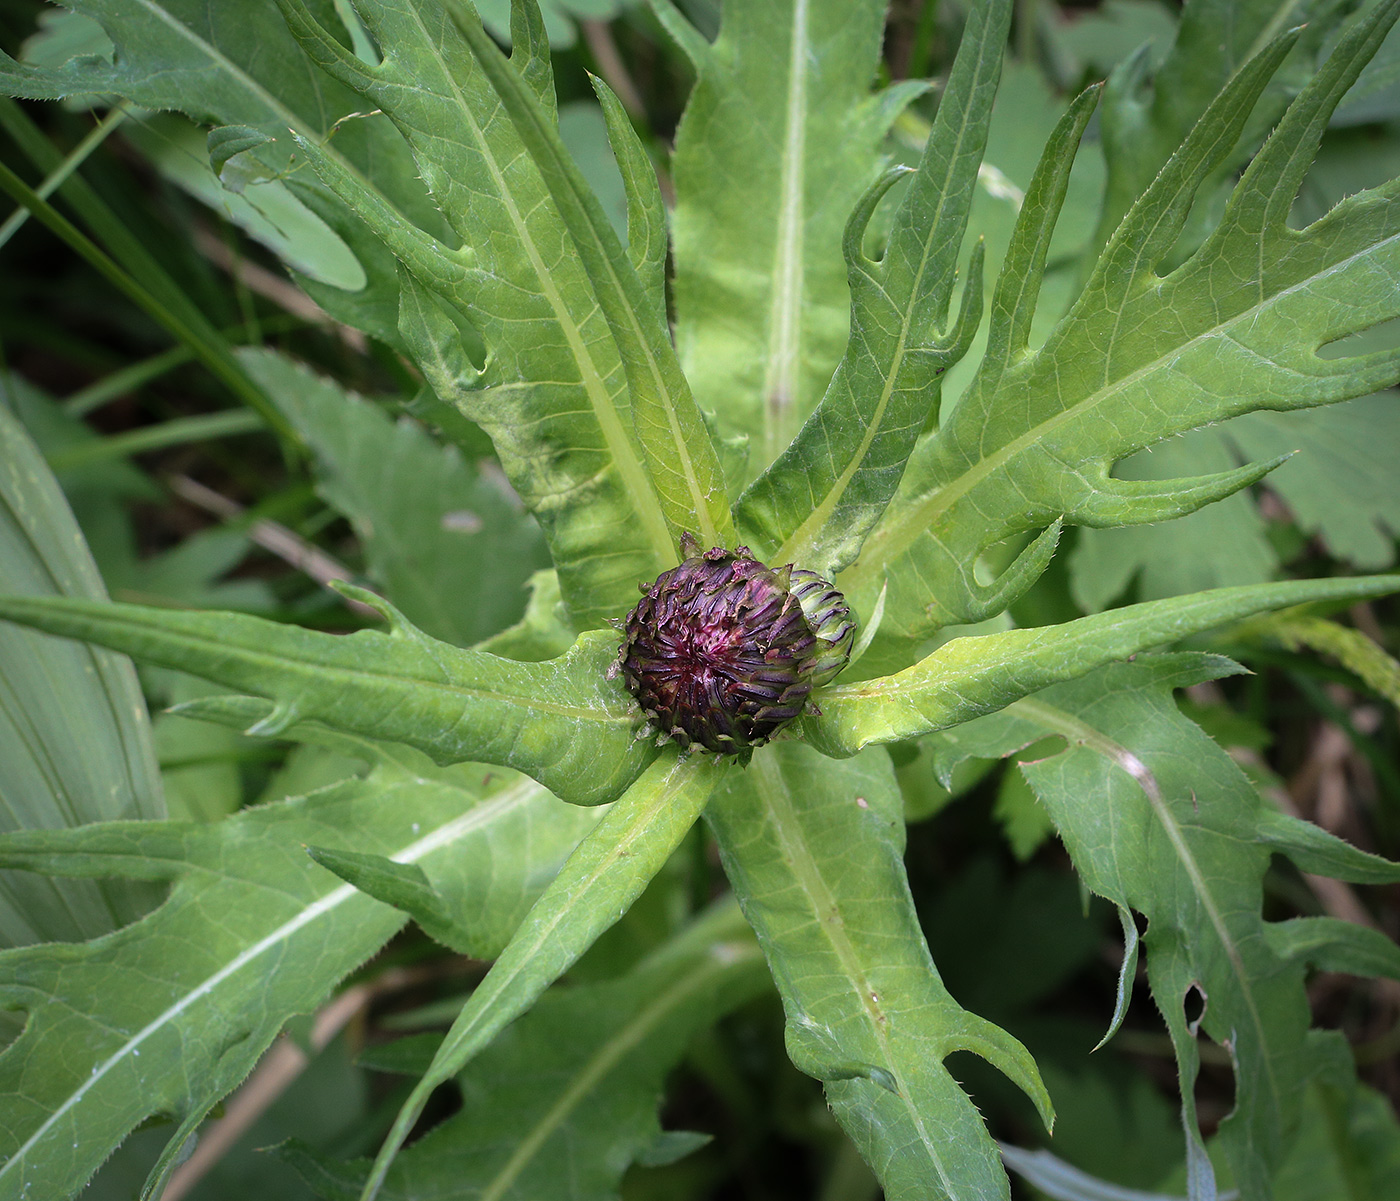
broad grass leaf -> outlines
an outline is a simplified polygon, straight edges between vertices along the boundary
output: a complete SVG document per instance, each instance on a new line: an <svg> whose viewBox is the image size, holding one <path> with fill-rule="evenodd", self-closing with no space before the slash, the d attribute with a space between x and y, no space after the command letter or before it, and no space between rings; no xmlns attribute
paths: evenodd
<svg viewBox="0 0 1400 1201"><path fill-rule="evenodd" d="M393 625L389 634L366 630L342 638L239 614L172 610L64 599L0 597L0 617L65 637L94 641L132 653L143 661L199 675L225 687L274 700L275 706L248 732L272 736L299 721L315 721L353 735L411 745L442 764L466 761L493 762L527 772L569 802L595 805L616 798L656 755L648 743L634 738L642 717L622 685L604 678L617 649L614 635L593 632L583 635L563 657L540 664L521 663L431 640L375 594L346 587L347 592L381 610Z"/></svg>
<svg viewBox="0 0 1400 1201"><path fill-rule="evenodd" d="M648 1159L684 1132L661 1132L656 1110L667 1074L675 1068L695 1034L771 986L762 957L732 897L718 903L622 977L607 982L553 987L529 1012L501 1033L458 1078L464 1106L398 1156L380 1194L385 1200L472 1195L522 1201L548 1196L564 1201L612 1201L625 1168ZM287 1151L309 1185L330 1198L358 1196L368 1164L340 1164L299 1147ZM691 1134L692 1146L709 1138Z"/></svg>
<svg viewBox="0 0 1400 1201"><path fill-rule="evenodd" d="M922 85L908 84L871 96L887 5L881 0L788 0L773 5L727 0L718 39L704 45L695 64L698 75L677 132L672 168L676 197L673 219L677 345L700 407L714 415L721 434L748 437L750 475L756 475L785 448L820 398L845 347L850 303L840 239L847 217L879 168L881 139L898 110Z"/></svg>
<svg viewBox="0 0 1400 1201"><path fill-rule="evenodd" d="M1336 922L1316 926L1266 923L1261 917L1262 881L1272 848L1282 850L1267 806L1228 755L1176 709L1171 690L1239 669L1227 660L1197 655L1164 655L1112 666L1076 682L1055 686L985 721L987 738L978 751L1004 754L1053 733L1065 738L1067 749L1019 767L1052 818L1086 886L1116 904L1143 914L1149 923L1143 941L1152 993L1171 1033L1180 1068L1191 1196L1208 1196L1211 1170L1197 1126L1192 1090L1200 1060L1196 1041L1200 1032L1229 1049L1236 1073L1235 1110L1221 1125L1221 1143L1244 1199L1265 1198L1298 1126L1304 1085L1325 1059L1308 1030L1310 1016L1303 984L1308 964L1392 976L1400 975L1400 951L1381 936ZM1362 869L1377 879L1400 879L1400 867L1368 856ZM1192 996L1197 994L1201 1015L1187 1020Z"/></svg>
<svg viewBox="0 0 1400 1201"><path fill-rule="evenodd" d="M145 703L130 663L124 656L87 645L63 643L14 627L0 628L0 762L4 767L0 827L3 831L61 829L106 820L164 818L165 808ZM103 583L61 490L40 453L8 407L0 403L0 587L39 598L62 596L98 601L105 599ZM79 940L103 935L143 915L159 896L148 886L128 882L53 881L7 871L0 874L0 945L15 946L49 940Z"/></svg>
<svg viewBox="0 0 1400 1201"><path fill-rule="evenodd" d="M246 351L239 358L314 453L321 495L350 521L360 536L370 576L407 618L430 636L462 646L475 644L520 619L524 607L526 581L549 561L538 527L506 484L476 464L468 464L454 447L438 447L424 429L406 418L395 423L383 409L271 351Z"/></svg>
<svg viewBox="0 0 1400 1201"><path fill-rule="evenodd" d="M789 1055L800 1069L822 1081L833 1111L877 1174L890 1201L1010 1196L997 1151L974 1106L942 1061L955 1050L972 1051L991 1061L1032 1097L1048 1127L1053 1110L1031 1057L1013 1037L958 1005L941 982L921 932L904 871L902 801L888 757L878 749L838 765L797 742L781 742L759 751L745 774L733 776L706 813L737 897L762 946L785 1006Z"/></svg>
<svg viewBox="0 0 1400 1201"><path fill-rule="evenodd" d="M1115 461L1174 434L1261 407L1300 409L1363 395L1395 380L1400 357L1393 351L1325 358L1320 348L1397 315L1400 217L1393 184L1351 197L1304 231L1287 227L1289 209L1330 111L1396 18L1396 6L1385 2L1352 29L1305 90L1235 188L1218 228L1182 265L1160 275L1201 184L1229 154L1258 98L1293 43L1283 37L1240 69L1119 227L1072 308L1038 349L1026 347L1040 270L1033 254L1012 252L998 282L987 356L974 382L942 427L915 450L898 496L838 584L858 600L889 588L880 641L911 648L944 624L982 619L1004 608L1048 563L1049 532L996 581L978 579L976 563L987 548L1016 533L1053 528L1060 521L1098 527L1159 521L1190 512L1261 477L1277 460L1211 475L1148 483L1112 478ZM1043 240L1058 205L1026 202L1016 237L1027 249Z"/></svg>
<svg viewBox="0 0 1400 1201"><path fill-rule="evenodd" d="M70 1198L132 1128L154 1114L172 1118L178 1125L147 1189L153 1189L211 1106L241 1081L289 1018L321 1005L337 982L374 953L407 919L341 882L306 856L305 843L366 849L421 867L479 938L479 953L491 954L577 839L598 822L598 812L562 805L531 780L484 768L432 769L417 755L360 744L354 750L379 762L367 778L347 780L310 796L245 811L216 824L106 823L74 831L9 834L0 844L0 862L29 871L96 878L121 877L169 884L169 897L154 913L108 937L85 945L52 944L0 955L0 996L30 1015L24 1033L0 1055L0 1079L10 1100L3 1112L0 1196Z"/></svg>

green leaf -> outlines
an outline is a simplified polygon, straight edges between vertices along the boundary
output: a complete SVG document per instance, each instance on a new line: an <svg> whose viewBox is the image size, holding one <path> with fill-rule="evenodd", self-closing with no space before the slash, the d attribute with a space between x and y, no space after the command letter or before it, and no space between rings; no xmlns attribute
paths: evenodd
<svg viewBox="0 0 1400 1201"><path fill-rule="evenodd" d="M1242 633L1249 637L1261 637L1295 650L1306 647L1332 656L1377 693L1400 709L1400 663L1363 632L1320 617L1302 613L1282 613L1253 621Z"/></svg>
<svg viewBox="0 0 1400 1201"><path fill-rule="evenodd" d="M896 112L924 86L905 83L872 98L868 90L878 62L886 5L878 0L792 0L762 5L727 0L717 41L697 44L697 77L676 135L672 166L676 197L673 217L677 348L700 407L715 416L721 434L748 436L754 475L785 449L822 394L846 344L850 300L841 248L841 228L878 169L880 141ZM699 35L674 10L657 10L670 32L693 48Z"/></svg>
<svg viewBox="0 0 1400 1201"><path fill-rule="evenodd" d="M1246 457L1272 457L1295 450L1299 452L1269 477L1268 487L1283 499L1297 523L1306 533L1319 535L1334 556L1349 561L1362 570L1380 570L1396 562L1393 530L1400 529L1400 493L1392 467L1400 453L1400 424L1396 422L1397 396L1386 392L1318 410L1253 413L1224 425L1219 431Z"/></svg>
<svg viewBox="0 0 1400 1201"><path fill-rule="evenodd" d="M669 749L611 806L547 888L456 1019L427 1074L419 1082L400 1111L365 1183L363 1201L372 1201L434 1088L454 1075L515 1018L529 1008L552 983L628 909L691 828L732 761L709 755L681 756Z"/></svg>
<svg viewBox="0 0 1400 1201"><path fill-rule="evenodd" d="M344 592L379 609L393 625L389 634L365 630L341 638L238 614L167 610L54 598L0 597L0 618L123 650L144 661L200 675L226 687L272 699L276 707L248 732L272 736L298 721L315 721L352 734L411 745L439 762L492 762L524 771L573 804L595 804L615 799L656 754L634 735L643 718L622 686L604 678L617 649L615 635L598 632L585 633L564 657L544 664L525 664L431 640L376 595L346 586Z"/></svg>
<svg viewBox="0 0 1400 1201"><path fill-rule="evenodd" d="M1111 666L1085 679L1049 689L986 721L989 738L1006 752L1052 733L1067 740L1064 752L1021 765L1022 772L1050 813L1083 881L1095 892L1148 918L1144 949L1153 995L1171 1033L1179 1064L1192 1196L1209 1196L1211 1170L1197 1131L1193 1087L1199 1063L1197 1028L1229 1049L1236 1075L1234 1112L1221 1124L1221 1140L1243 1197L1269 1197L1269 1181L1298 1125L1301 1091L1317 1060L1307 1033L1309 1010L1303 985L1306 962L1394 974L1400 967L1400 955L1343 923L1269 925L1260 918L1261 881L1268 864L1267 807L1229 756L1177 710L1170 690L1238 669L1227 660L1195 655L1164 655ZM1200 1019L1187 1022L1191 993L1199 993ZM1383 875L1400 880L1400 864L1384 864Z"/></svg>
<svg viewBox="0 0 1400 1201"><path fill-rule="evenodd" d="M741 497L737 517L742 535L775 562L792 561L828 577L851 562L893 496L917 436L937 409L939 376L965 353L981 316L980 253L974 255L957 320L941 332L952 294L956 265L983 151L1012 7L1009 0L997 0L973 8L919 168L914 173L879 263L867 258L862 242L876 204L903 172L889 171L869 188L848 221L843 248L852 290L851 337L824 397L789 448ZM1090 114L1081 103L1071 145Z"/></svg>
<svg viewBox="0 0 1400 1201"><path fill-rule="evenodd" d="M1122 56L1108 82L1101 125L1110 174L1094 248L1106 243L1128 210L1189 133L1217 93L1264 45L1291 28L1305 27L1292 67L1270 84L1246 130L1205 188L1208 196L1240 166L1277 121L1290 100L1305 81L1327 33L1345 7L1334 0L1312 0L1283 4L1275 0L1197 0L1183 9L1173 39L1159 23L1168 17L1157 7L1158 62L1143 53ZM1216 205L1192 220L1200 228L1219 214Z"/></svg>
<svg viewBox="0 0 1400 1201"><path fill-rule="evenodd" d="M733 776L706 813L746 919L755 929L785 1003L788 1053L799 1068L823 1082L831 1108L877 1174L890 1201L948 1197L1007 1197L1008 1188L996 1148L973 1105L942 1062L953 1051L973 1051L995 1064L1032 1097L1049 1127L1053 1110L1033 1061L1018 1042L993 1024L962 1009L946 990L929 955L904 875L902 801L887 755L878 750L836 765L797 743L786 742L758 751L747 773Z"/></svg>
<svg viewBox="0 0 1400 1201"><path fill-rule="evenodd" d="M1356 1080L1350 1052L1339 1034L1324 1035L1325 1045L1315 1032L1312 1036L1323 1063L1302 1098L1302 1115L1296 1136L1274 1182L1273 1201L1329 1201L1333 1198L1378 1199L1393 1195L1400 1187L1400 1126L1389 1098Z"/></svg>
<svg viewBox="0 0 1400 1201"><path fill-rule="evenodd" d="M165 817L165 809L145 705L131 664L122 656L87 646L61 643L9 626L0 630L0 762L4 767L0 831L58 829L104 820ZM40 454L9 409L0 402L0 585L37 599L62 596L98 601L106 597L101 579L61 491ZM106 933L146 913L158 895L147 886L125 882L51 881L0 872L0 945L13 946L49 940L81 940Z"/></svg>
<svg viewBox="0 0 1400 1201"><path fill-rule="evenodd" d="M207 142L210 164L216 176L221 175L226 164L237 155L264 145L274 140L262 131L246 125L228 125L216 127L208 133Z"/></svg>
<svg viewBox="0 0 1400 1201"><path fill-rule="evenodd" d="M1176 37L1177 23L1173 13L1153 0L1107 0L1104 4L1068 22L1054 24L1052 33L1056 46L1097 74L1104 75L1147 43L1152 43L1148 66L1159 66ZM1203 98L1198 114L1213 96L1213 92ZM1217 78L1214 83L1217 88L1223 80Z"/></svg>
<svg viewBox="0 0 1400 1201"><path fill-rule="evenodd" d="M154 914L106 938L80 946L54 944L0 955L0 997L31 1014L24 1031L0 1056L0 1086L10 1099L0 1122L0 1196L73 1196L130 1130L151 1115L169 1116L178 1125L144 1195L156 1195L178 1152L212 1105L242 1080L291 1015L316 1009L339 980L373 954L404 922L403 915L342 883L307 857L302 844L361 848L418 866L476 934L479 955L497 950L552 868L597 820L597 812L562 805L530 780L468 766L438 772L414 754L359 744L356 751L379 762L366 780L350 780L305 798L245 811L216 824L108 823L74 831L9 834L0 841L0 862L31 871L98 878L121 877L169 883L171 895Z"/></svg>
<svg viewBox="0 0 1400 1201"><path fill-rule="evenodd" d="M1198 478L1149 483L1112 478L1113 462L1163 438L1267 404L1278 409L1304 408L1365 394L1396 379L1399 357L1394 351L1327 358L1319 348L1397 314L1400 212L1391 185L1350 197L1304 232L1287 227L1288 211L1328 115L1397 15L1394 3L1384 3L1347 35L1241 178L1216 232L1177 269L1159 276L1201 183L1226 157L1291 42L1282 38L1241 68L1119 227L1076 303L1038 350L1027 350L1023 335L1034 303L1039 267L1013 250L996 288L989 348L979 375L940 429L916 449L898 497L838 585L859 603L889 583L881 642L904 653L944 624L982 619L1002 609L1045 568L1048 533L998 579L985 584L975 574L979 555L1002 539L1062 521L1097 526L1155 522L1188 513L1261 477L1276 461ZM1016 241L1036 245L1055 218L1055 204L1023 205Z"/></svg>
<svg viewBox="0 0 1400 1201"><path fill-rule="evenodd" d="M531 1010L500 1035L460 1077L464 1107L407 1148L395 1161L380 1195L386 1199L469 1194L518 1201L548 1196L575 1201L607 1201L616 1196L622 1173L632 1162L654 1161L658 1142L687 1136L685 1131L660 1132L656 1111L665 1077L676 1065L695 1033L771 986L760 953L731 898L721 902L621 978L606 983L550 989ZM358 1196L368 1164L341 1165L297 1147L291 1156L310 1186L332 1199ZM679 1153L695 1149L695 1135L690 1134Z"/></svg>
<svg viewBox="0 0 1400 1201"><path fill-rule="evenodd" d="M1382 393L1315 410L1252 413L1152 448L1120 464L1118 474L1125 478L1167 479L1190 471L1227 469L1247 460L1293 456L1268 476L1267 488L1282 500L1303 532L1321 537L1330 553L1363 569L1378 570L1395 562L1395 543L1388 531L1400 527L1400 493L1392 466L1400 454L1400 424L1395 421L1396 398ZM1261 582L1277 572L1277 553L1268 542L1266 519L1243 492L1174 522L1109 530L1082 530L1070 562L1072 589L1081 606L1097 610L1116 597L1137 573L1141 599L1184 593L1198 587Z"/></svg>
<svg viewBox="0 0 1400 1201"><path fill-rule="evenodd" d="M260 162L255 154L231 163L216 175L208 141L220 130L249 130L249 139L256 133L265 139L252 148L269 145L270 139L250 127L222 126L208 133L186 118L174 113L145 113L125 125L124 136L170 181L269 249L310 286L329 285L334 294L374 291L364 264L348 243L296 196L289 182L297 176L282 176ZM385 331L377 323L369 325L370 332L382 335ZM226 144L236 146L236 138Z"/></svg>
<svg viewBox="0 0 1400 1201"><path fill-rule="evenodd" d="M669 245L667 215L654 166L631 124L631 120L617 97L599 79L589 76L601 107L613 158L623 184L626 202L627 256L641 284L644 303L648 310L666 313L665 268ZM601 197L596 185L589 186ZM565 132L561 121L561 138Z"/></svg>
<svg viewBox="0 0 1400 1201"><path fill-rule="evenodd" d="M597 200L560 140L552 112L535 97L523 75L505 58L474 15L463 10L458 0L446 0L447 8L514 125L518 136L536 165L572 241L621 356L631 399L633 425L673 538L691 531L707 546L732 545L733 527L718 457L670 341L663 299L654 288L646 292ZM515 0L520 10L533 8L534 0ZM597 80L594 87L602 96L607 87Z"/></svg>
<svg viewBox="0 0 1400 1201"><path fill-rule="evenodd" d="M270 351L246 351L239 358L316 456L320 489L328 502L351 520L364 546L370 575L410 620L432 637L467 646L501 630L521 615L525 584L531 574L549 563L536 523L521 511L518 500L485 472L465 462L455 448L439 448L421 427L404 418L395 423L378 407Z"/></svg>
<svg viewBox="0 0 1400 1201"><path fill-rule="evenodd" d="M384 856L355 851L342 851L324 847L309 846L305 849L313 860L359 890L413 918L431 938L461 954L470 954L467 932L456 928L446 904L416 864L400 864Z"/></svg>
<svg viewBox="0 0 1400 1201"><path fill-rule="evenodd" d="M303 140L302 151L327 185L400 261L398 322L403 341L437 395L479 423L491 437L508 478L544 530L571 614L586 629L616 615L630 603L638 580L653 577L676 561L673 541L636 434L622 359L572 241L496 94L453 23L427 16L428 0L393 5L377 0L359 6L375 42L396 52L374 67L353 56L315 20L301 0L279 0L290 26L312 60L356 93L359 106L385 112L413 151L417 169L462 245L451 246L410 212L384 202L316 142ZM514 39L535 96L552 93L546 48L540 32ZM473 362L463 345L463 325L486 343L486 363Z"/></svg>
<svg viewBox="0 0 1400 1201"><path fill-rule="evenodd" d="M833 685L820 693L821 716L804 718L805 733L814 746L828 754L846 757L873 743L897 741L966 722L1056 682L1072 679L1100 666L1270 608L1282 608L1312 600L1357 599L1400 591L1400 575L1284 582L1218 590L1131 606L1057 625L956 638L910 668L893 675L848 685Z"/></svg>
<svg viewBox="0 0 1400 1201"><path fill-rule="evenodd" d="M1071 592L1077 604L1091 612L1102 610L1136 582L1136 596L1144 600L1180 595L1205 589L1262 583L1278 574L1278 560L1254 501L1245 489L1176 520L1117 528L1081 530L1070 558ZM1228 472L1240 464L1220 427L1194 431L1142 452L1118 466L1114 478L1137 481L1169 481L1193 473ZM1270 475L1269 486L1274 487L1290 465L1286 463Z"/></svg>

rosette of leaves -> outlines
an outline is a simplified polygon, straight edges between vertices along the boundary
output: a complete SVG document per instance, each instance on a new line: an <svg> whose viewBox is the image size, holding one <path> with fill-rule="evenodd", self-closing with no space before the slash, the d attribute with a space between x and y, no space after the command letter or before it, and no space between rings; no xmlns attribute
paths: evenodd
<svg viewBox="0 0 1400 1201"><path fill-rule="evenodd" d="M480 424L548 542L567 623L542 619L486 646L463 648L428 637L386 599L348 588L390 625L340 638L242 616L32 596L0 600L5 619L199 674L256 699L201 710L265 735L317 731L396 753L514 768L574 806L608 805L517 927L460 1014L360 1182L365 1199L401 1189L396 1156L431 1094L526 1009L626 910L703 813L783 1000L788 1054L814 1078L891 1198L1008 1196L998 1149L944 1060L970 1050L1015 1080L1050 1124L1053 1107L1032 1058L1014 1038L953 1000L928 953L903 873L900 798L884 744L1006 714L983 738L998 753L1048 731L1072 748L1034 773L1082 879L1124 914L1130 981L1139 945L1130 908L1147 913L1146 966L1181 1067L1191 1193L1214 1195L1190 1094L1201 1033L1230 1046L1238 1096L1221 1144L1243 1196L1263 1198L1297 1124L1304 1083L1336 1056L1306 1029L1306 965L1400 975L1394 952L1333 923L1283 927L1263 922L1257 881L1272 850L1310 871L1367 883L1400 878L1400 869L1270 809L1163 704L1164 691L1230 665L1132 656L1267 609L1374 597L1400 588L1397 576L1290 581L1169 598L1057 625L939 639L944 627L998 616L1046 570L1064 523L1104 528L1180 517L1260 480L1278 459L1201 478L1136 481L1113 476L1115 462L1164 438L1256 408L1300 409L1367 394L1400 378L1396 351L1323 357L1318 350L1400 313L1400 185L1354 194L1302 231L1286 219L1328 117L1397 17L1391 0L1356 17L1235 184L1217 224L1166 271L1201 187L1219 176L1296 37L1284 32L1237 70L1118 222L1068 309L1031 345L1048 250L1096 89L1067 105L1025 194L991 294L983 356L961 397L939 395L983 319L980 251L960 262L1010 19L1010 0L973 4L917 167L886 169L878 151L888 124L922 87L871 92L884 10L872 0L727 5L718 40L706 42L666 0L652 6L697 70L675 157L674 344L665 307L669 225L651 162L614 96L596 84L629 201L625 248L560 142L545 27L531 0L514 5L509 59L459 0L353 0L369 39L352 40L327 3L240 4L236 29L202 3L75 0L109 34L117 54L50 69L0 62L0 78L17 96L116 95L244 132L239 143L342 236L365 270L358 294L307 284L329 309L399 346L443 403ZM100 991L59 963L125 962L117 942L9 952L0 988L31 1020L1 1057L0 1196L72 1195L127 1132L155 1111L178 1118L178 1132L146 1188L157 1194L184 1140L237 1077L229 1047L245 1065L316 987L230 1022L230 1040L195 1043L141 1058L218 976L127 997L108 1014ZM812 690L813 711L750 759L655 747L632 695L608 671L636 585L676 568L685 533L832 581L864 624L859 669ZM449 945L471 945L471 932L415 864L438 847L384 837L318 857L346 886L410 915ZM139 823L6 837L0 863L55 874L160 878ZM144 927L200 922L188 879ZM1025 549L989 578L984 553L1018 537ZM374 113L352 137L328 135L348 113ZM318 987L327 991L363 950L340 955ZM1193 989L1211 997L1197 1023L1185 1017ZM484 364L467 352L463 324L486 346ZM566 654L544 657L564 630L577 632ZM423 189L396 173L410 155ZM205 853L167 846L167 861Z"/></svg>

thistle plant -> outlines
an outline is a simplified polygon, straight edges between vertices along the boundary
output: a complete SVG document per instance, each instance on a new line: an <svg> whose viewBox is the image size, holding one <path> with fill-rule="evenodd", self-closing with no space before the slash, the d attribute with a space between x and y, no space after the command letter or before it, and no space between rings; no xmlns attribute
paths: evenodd
<svg viewBox="0 0 1400 1201"><path fill-rule="evenodd" d="M1278 609L1318 612L1400 590L1394 574L1282 580L1167 596L1053 624L1021 625L1010 614L1052 564L1063 530L1144 527L1188 515L1258 484L1286 455L1174 479L1129 479L1114 467L1141 449L1260 409L1287 415L1370 394L1400 381L1400 354L1343 341L1400 315L1400 205L1395 182L1350 196L1302 229L1288 218L1329 117L1387 35L1400 6L1311 6L1318 30L1255 29L1256 53L1210 81L1211 96L1162 147L1135 137L1143 59L1065 103L1004 238L981 242L972 223L1013 4L970 3L953 65L934 99L918 80L871 92L885 10L876 0L728 1L712 43L668 0L650 6L697 76L669 164L675 204L668 212L649 150L608 85L593 81L627 199L624 242L562 143L545 21L532 0L512 5L507 54L462 0L353 0L353 11L311 0L243 0L236 22L194 0L69 0L116 48L55 67L0 59L0 84L19 97L116 96L208 125L211 170L254 200L282 188L349 249L360 286L296 277L330 315L389 346L423 377L417 410L448 444L485 434L551 557L521 622L478 643L427 625L433 605L411 582L339 589L388 624L340 637L244 614L107 602L98 585L5 587L5 621L197 675L228 690L180 710L261 737L349 748L372 765L365 778L205 825L138 819L3 835L0 866L44 875L168 883L151 912L89 943L49 942L0 956L0 993L29 1020L0 1057L0 1197L70 1197L148 1117L175 1122L143 1195L157 1197L212 1108L242 1080L292 1016L312 1010L410 918L444 946L493 961L404 1102L372 1164L288 1151L321 1195L607 1195L622 1168L577 1191L532 1178L517 1140L464 1183L443 1148L473 1146L469 1112L404 1149L434 1089L465 1071L617 922L704 818L744 920L720 915L675 954L715 997L777 987L791 1062L812 1078L889 1199L1009 1197L1001 1153L946 1059L970 1051L1015 1082L1050 1131L1055 1100L1025 1045L952 997L930 955L905 875L903 803L890 746L939 748L941 769L1059 739L1023 772L1088 890L1118 909L1125 946L1117 999L1104 998L1105 1042L1123 1022L1140 954L1179 1069L1187 1188L1212 1198L1219 1164L1245 1198L1265 1198L1298 1130L1307 1083L1325 1077L1351 1097L1360 1087L1336 1034L1310 1028L1303 980L1312 967L1400 978L1400 952L1380 933L1326 917L1266 922L1259 894L1270 856L1351 883L1397 881L1400 868L1268 804L1226 753L1175 708L1173 690L1240 670L1218 652L1163 649ZM333 427L365 403L266 349L208 356L266 417L332 460ZM1094 112L1110 160L1102 232L1068 265L1051 252ZM1193 1100L1203 1039L1228 1049L1236 1100L1208 1152ZM15 493L43 473L22 435L5 423ZM911 129L922 146L914 166L887 160ZM1296 95L1273 82L1286 61L1310 77ZM46 202L6 174L12 194L48 220ZM1321 24L1342 32L1322 58Z"/></svg>

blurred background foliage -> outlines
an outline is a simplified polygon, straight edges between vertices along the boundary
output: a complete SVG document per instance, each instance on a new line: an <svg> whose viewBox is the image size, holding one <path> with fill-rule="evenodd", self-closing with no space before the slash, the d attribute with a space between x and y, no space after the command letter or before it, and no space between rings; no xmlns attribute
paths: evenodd
<svg viewBox="0 0 1400 1201"><path fill-rule="evenodd" d="M493 460L490 441L438 406L396 347L335 322L287 278L285 259L315 282L356 287L364 273L336 234L273 181L239 179L235 160L213 175L204 132L183 118L81 97L57 106L0 101L0 159L73 223L67 238L19 211L0 226L0 410L30 438L63 491L102 579L89 578L80 555L31 567L121 599L241 610L340 632L369 620L326 586L341 577L383 588L429 634L465 645L494 636L526 614L551 609L543 541ZM1059 1111L1053 1151L1064 1161L1122 1187L1180 1186L1181 1144L1170 1043L1141 982L1121 1034L1089 1059L1109 1020L1124 936L1109 906L1088 902L1017 765L961 756L954 732L891 748L910 822L908 871L933 953L957 1001L1010 1030L1036 1054ZM1253 415L1155 447L1121 466L1127 476L1174 478L1306 448L1257 487L1169 525L1071 531L1054 566L1012 613L1021 625L1054 621L1132 601L1266 579L1377 570L1395 564L1400 518L1400 413L1392 393L1306 413ZM1400 668L1400 608L1392 600L1336 614L1263 618L1217 644L1254 673L1191 688L1180 702L1275 802L1376 853L1400 858ZM413 927L359 973L343 998L286 1037L224 1113L240 1120L165 1196L273 1199L336 1195L318 1165L371 1151L482 964L444 951ZM777 994L750 975L637 1057L637 1076L608 1093L646 1111L663 1085L662 1136L621 1181L625 1198L863 1199L878 1188L826 1111L819 1086L788 1064ZM1096 78L1171 80L1180 9L1162 0L1116 0L1081 6L1022 0L972 222L996 264L1043 142L1070 95ZM138 684L154 714L153 744L105 809L65 810L63 789L35 788L33 812L0 819L42 825L162 812L203 823L364 770L345 750L266 741L162 711L209 691L191 677L143 668ZM646 7L624 0L553 0L544 7L555 52L562 136L617 224L625 222L624 194L585 72L603 75L625 103L666 185L670 144L694 76ZM1383 1110L1400 1102L1400 992L1386 983L1319 972L1309 987L1316 1023L1344 1031L1374 1095L1343 1107L1318 1083L1278 1198L1400 1196L1400 1140ZM649 957L724 888L716 857L701 826L641 901L466 1080L436 1097L432 1120L479 1105L472 1090L566 1046L572 1032L643 995ZM1344 196L1400 173L1400 42L1394 35L1333 121L1294 214L1302 225ZM1039 321L1050 321L1072 296L1123 187L1111 150L1136 118L1164 137L1147 81L1091 128L1056 237ZM4 872L0 924L3 945L100 934L151 905L151 893L92 887L43 896ZM958 0L894 0L886 30L883 81L939 75L949 63L964 13ZM1266 917L1329 913L1400 935L1400 891L1353 889L1276 866L1266 881ZM100 27L34 0L0 0L0 48L38 63L104 50ZM71 663L67 708L35 719L56 748L78 714L130 705L137 683L123 662ZM954 1061L997 1137L1030 1147L1045 1139L1024 1098L979 1060ZM138 1131L83 1195L104 1201L133 1196L168 1132ZM212 344L225 372L199 361L84 249L96 249ZM67 529L37 459L25 470L11 429L11 493L47 505L36 529ZM1204 1065L1197 1101L1208 1133L1232 1106L1228 1060ZM23 678L28 635L4 634L0 676L17 695L55 682ZM913 161L937 93L895 123L888 154ZM719 28L718 0L681 0L688 17L709 37ZM493 32L507 34L507 0L479 4ZM3 542L6 573L25 571L22 546ZM972 351L943 393L953 399L979 353ZM1197 239L1217 211L1207 197L1194 220ZM1278 85L1285 103L1301 76L1284 71ZM76 782L88 750L66 753Z"/></svg>

